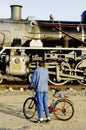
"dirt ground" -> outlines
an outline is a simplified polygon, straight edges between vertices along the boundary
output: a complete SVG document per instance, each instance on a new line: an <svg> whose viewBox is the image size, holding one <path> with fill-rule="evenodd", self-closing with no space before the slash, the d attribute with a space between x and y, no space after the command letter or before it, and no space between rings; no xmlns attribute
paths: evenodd
<svg viewBox="0 0 86 130"><path fill-rule="evenodd" d="M41 124L37 123L33 123L35 122L33 121L37 119L37 115L36 113L35 117L29 120L25 119L24 115L23 114L23 104L26 98L32 95L32 93L28 90L24 91L8 89L3 89L5 90L0 90L0 130L86 130L86 90L80 90L70 89L65 91L64 89L63 92L64 93L69 96L69 99L73 102L75 111L74 115L70 120L66 121L57 120L53 114L50 115L51 119L52 120L48 123ZM52 91L49 90L49 103L52 98Z"/></svg>

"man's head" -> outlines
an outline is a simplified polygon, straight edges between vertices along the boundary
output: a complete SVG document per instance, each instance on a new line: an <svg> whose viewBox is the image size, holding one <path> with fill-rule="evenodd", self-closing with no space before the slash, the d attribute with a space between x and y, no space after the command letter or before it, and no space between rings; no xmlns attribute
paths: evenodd
<svg viewBox="0 0 86 130"><path fill-rule="evenodd" d="M39 64L40 67L44 67L44 61L40 61Z"/></svg>

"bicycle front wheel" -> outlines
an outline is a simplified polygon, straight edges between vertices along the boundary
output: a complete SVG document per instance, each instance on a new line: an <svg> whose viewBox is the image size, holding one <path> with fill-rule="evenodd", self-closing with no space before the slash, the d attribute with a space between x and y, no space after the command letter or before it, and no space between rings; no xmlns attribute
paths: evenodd
<svg viewBox="0 0 86 130"><path fill-rule="evenodd" d="M34 97L29 97L31 98L27 98L24 103L23 106L23 113L26 119L30 119L31 118L35 115L36 110L36 106L35 99Z"/></svg>
<svg viewBox="0 0 86 130"><path fill-rule="evenodd" d="M64 121L69 120L71 117L72 119L72 117L74 114L74 109L73 105L71 101L67 99L66 100L64 99L60 99L57 101L56 102L54 106L54 110L55 110L54 114L56 117L57 118Z"/></svg>

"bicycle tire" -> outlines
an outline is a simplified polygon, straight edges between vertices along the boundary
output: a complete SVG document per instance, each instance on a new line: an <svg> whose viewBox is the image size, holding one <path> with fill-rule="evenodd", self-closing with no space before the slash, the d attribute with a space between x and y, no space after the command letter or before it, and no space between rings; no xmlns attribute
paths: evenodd
<svg viewBox="0 0 86 130"><path fill-rule="evenodd" d="M36 105L35 98L34 97L30 97L28 98L24 101L23 108L23 113L26 119L30 119L35 115L36 109Z"/></svg>
<svg viewBox="0 0 86 130"><path fill-rule="evenodd" d="M71 119L74 114L74 109L73 105L71 101L67 99L66 100L64 99L60 99L56 101L54 105L54 108L55 112L54 113L55 117L61 120L65 121ZM63 108L63 106L64 106L64 107Z"/></svg>

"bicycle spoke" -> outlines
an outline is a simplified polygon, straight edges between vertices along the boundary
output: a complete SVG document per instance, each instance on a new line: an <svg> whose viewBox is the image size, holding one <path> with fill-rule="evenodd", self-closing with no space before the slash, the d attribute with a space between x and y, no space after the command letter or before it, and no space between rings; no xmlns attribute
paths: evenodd
<svg viewBox="0 0 86 130"><path fill-rule="evenodd" d="M55 108L53 109L58 110L54 113L57 118L63 120L67 120L71 118L72 117L74 113L74 109L71 103L67 101L65 102L64 100L60 100L56 102L55 107Z"/></svg>
<svg viewBox="0 0 86 130"><path fill-rule="evenodd" d="M25 118L29 119L33 117L36 111L36 106L35 102L33 98L29 98L25 100L23 107L23 111Z"/></svg>

